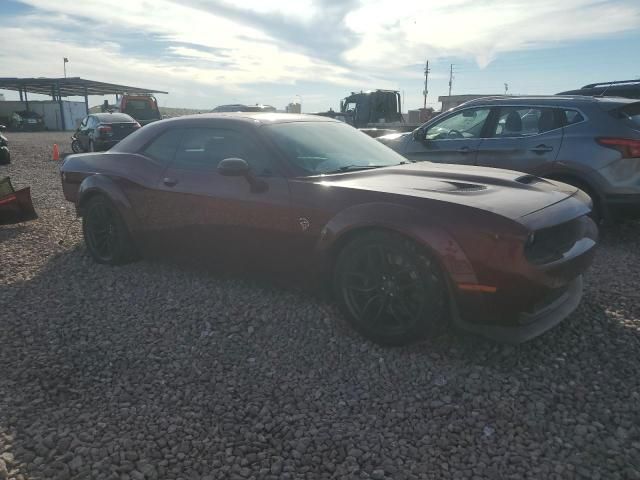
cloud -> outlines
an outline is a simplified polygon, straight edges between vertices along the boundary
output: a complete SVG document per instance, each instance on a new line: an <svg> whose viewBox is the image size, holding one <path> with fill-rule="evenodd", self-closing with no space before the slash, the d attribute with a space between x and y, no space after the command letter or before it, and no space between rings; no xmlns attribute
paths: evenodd
<svg viewBox="0 0 640 480"><path fill-rule="evenodd" d="M487 66L498 54L553 46L559 43L599 37L636 29L640 26L640 5L637 1L567 0L560 2L556 0L502 0L498 1L476 0L453 0L435 3L419 0L404 2L401 9L397 8L397 2L392 0L371 0L346 16L346 26L359 34L361 41L346 52L345 57L348 61L366 65L383 65L390 70L414 61L418 58L461 57L465 59L473 58L481 67Z"/></svg>
<svg viewBox="0 0 640 480"><path fill-rule="evenodd" d="M11 40L0 45L0 52L4 65L11 65L11 76L58 76L61 69L59 60L63 55L70 58L69 70L73 75L157 88L190 98L202 98L207 103L230 94L267 98L255 91L262 85L274 92L274 86L289 86L292 93L298 84L314 82L344 93L361 88L397 88L404 82L421 80L422 60L452 57L464 61L472 60L484 68L503 53L551 47L561 44L637 30L640 25L640 4L635 0L536 0L450 0L446 2L377 0L248 0L234 3L230 0L132 0L118 3L118 8L106 8L102 0L21 0L31 8L3 17L3 35Z"/></svg>

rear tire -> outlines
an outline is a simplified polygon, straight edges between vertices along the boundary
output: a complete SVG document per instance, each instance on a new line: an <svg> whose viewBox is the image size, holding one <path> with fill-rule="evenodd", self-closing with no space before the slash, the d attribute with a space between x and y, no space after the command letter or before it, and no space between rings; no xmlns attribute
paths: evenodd
<svg viewBox="0 0 640 480"><path fill-rule="evenodd" d="M115 265L131 262L137 257L135 249L128 230L118 211L110 201L103 195L91 197L82 208L83 212L83 233L87 249L92 257L97 263Z"/></svg>
<svg viewBox="0 0 640 480"><path fill-rule="evenodd" d="M349 323L364 336L378 344L396 346L409 344L440 333L448 321L448 309L446 281L436 261L413 241L393 232L373 231L357 237L345 246L338 255L334 271L333 286L335 296Z"/></svg>

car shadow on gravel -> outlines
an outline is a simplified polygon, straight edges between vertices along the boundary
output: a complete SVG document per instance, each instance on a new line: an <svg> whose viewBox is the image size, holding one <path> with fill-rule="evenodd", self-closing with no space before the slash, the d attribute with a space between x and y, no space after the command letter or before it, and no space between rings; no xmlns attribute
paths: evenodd
<svg viewBox="0 0 640 480"><path fill-rule="evenodd" d="M107 478L108 474L145 470L156 472L148 478L172 478L181 472L185 478L199 478L222 467L229 450L256 443L258 452L282 449L300 433L316 450L349 448L339 429L351 432L349 438L390 427L393 442L407 437L416 442L431 434L449 435L446 424L483 439L505 422L517 422L521 413L541 408L538 426L523 422L523 428L535 439L544 434L545 415L554 415L569 398L589 399L569 415L586 414L610 429L607 396L612 392L628 403L629 410L622 410L628 423L640 419L631 409L633 392L638 390L635 358L640 358L637 302L627 302L598 291L587 291L581 307L560 326L535 340L521 346L505 346L455 333L407 348L385 349L372 344L351 331L321 296L252 279L224 278L191 266L158 261L144 261L117 268L95 264L79 246L54 256L32 280L10 286L1 296L4 316L0 337L3 382L0 387L0 427L10 434L13 468L50 478L91 477ZM571 439L570 427L555 433L558 438ZM445 417L445 427L433 421ZM161 464L169 455L174 461ZM627 459L624 448L617 453Z"/></svg>
<svg viewBox="0 0 640 480"><path fill-rule="evenodd" d="M28 227L23 224L18 224L14 225L4 226L0 231L0 246L4 242L16 237L20 235L26 231Z"/></svg>

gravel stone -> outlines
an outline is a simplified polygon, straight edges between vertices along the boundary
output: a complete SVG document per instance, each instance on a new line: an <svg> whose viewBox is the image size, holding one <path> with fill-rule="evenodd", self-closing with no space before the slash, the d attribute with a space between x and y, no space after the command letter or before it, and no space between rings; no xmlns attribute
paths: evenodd
<svg viewBox="0 0 640 480"><path fill-rule="evenodd" d="M371 344L349 329L324 295L268 279L233 276L197 265L158 258L115 268L94 264L86 254L72 206L63 200L57 166L50 158L53 142L68 152L70 133L8 133L14 163L0 167L0 176L10 175L16 187L31 186L39 220L0 229L0 479L199 479L217 478L294 479L364 478L449 479L457 478L560 479L567 478L640 479L640 267L640 222L628 222L605 229L592 269L585 275L585 293L578 311L551 332L523 345L506 347L475 337L451 333L409 348L390 349Z"/></svg>

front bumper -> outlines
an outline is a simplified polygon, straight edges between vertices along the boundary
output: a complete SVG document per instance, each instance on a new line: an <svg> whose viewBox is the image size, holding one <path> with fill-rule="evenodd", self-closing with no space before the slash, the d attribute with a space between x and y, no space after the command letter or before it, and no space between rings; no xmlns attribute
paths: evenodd
<svg viewBox="0 0 640 480"><path fill-rule="evenodd" d="M556 297L550 302L541 306L534 312L517 314L516 325L511 326L503 325L490 325L470 323L461 319L459 315L454 315L454 325L465 331L483 336L500 342L514 344L523 343L540 335L555 326L572 313L578 306L582 298L583 286L583 279L581 275L567 285L566 289L561 295Z"/></svg>
<svg viewBox="0 0 640 480"><path fill-rule="evenodd" d="M483 262L475 261L478 284L488 289L469 289L467 285L458 283L452 290L452 299L456 309L453 313L453 323L465 330L508 343L519 343L529 340L551 328L572 312L578 305L582 292L582 275L593 261L598 237L597 227L589 217L584 215L563 223L536 230L536 241L528 248L518 248L517 244L511 246L512 255L506 255L510 250L509 243L494 249L494 255L487 254Z"/></svg>

